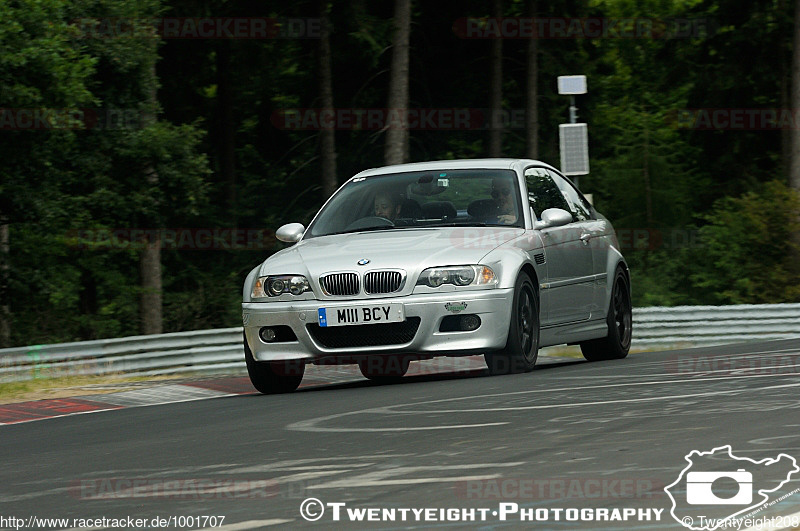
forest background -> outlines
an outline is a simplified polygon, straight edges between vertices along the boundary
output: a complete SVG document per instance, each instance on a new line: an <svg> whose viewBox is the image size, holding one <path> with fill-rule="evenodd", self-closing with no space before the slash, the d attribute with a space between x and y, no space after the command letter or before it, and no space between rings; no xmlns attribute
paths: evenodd
<svg viewBox="0 0 800 531"><path fill-rule="evenodd" d="M557 94L557 76L586 74L589 93L577 97L578 121L588 123L591 173L579 178L580 187L614 224L631 267L634 306L800 302L800 125L794 109L800 108L798 5L784 0L617 0L369 1L77 0L0 1L0 347L240 325L241 285L249 269L284 245L274 239L274 229L287 222L307 223L337 185L363 169L397 162L502 156L539 159L559 167L559 124L569 122L569 98Z"/></svg>

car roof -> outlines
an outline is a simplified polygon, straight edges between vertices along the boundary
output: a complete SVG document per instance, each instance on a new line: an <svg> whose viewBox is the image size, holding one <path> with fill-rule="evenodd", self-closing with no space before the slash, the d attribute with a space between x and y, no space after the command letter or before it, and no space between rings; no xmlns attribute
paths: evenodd
<svg viewBox="0 0 800 531"><path fill-rule="evenodd" d="M528 159L498 158L487 158L485 159L466 159L444 160L401 164L369 169L358 173L355 177L366 177L385 174L418 171L433 171L463 169L516 169L526 167L532 165L538 165L553 169L550 165L539 161Z"/></svg>

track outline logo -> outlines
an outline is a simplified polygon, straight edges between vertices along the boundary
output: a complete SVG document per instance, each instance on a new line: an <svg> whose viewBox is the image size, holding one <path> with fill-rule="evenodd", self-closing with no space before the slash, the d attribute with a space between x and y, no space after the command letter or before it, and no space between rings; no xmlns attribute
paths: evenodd
<svg viewBox="0 0 800 531"><path fill-rule="evenodd" d="M790 481L792 476L800 471L795 458L785 453L780 453L777 457L758 460L734 456L731 445L724 445L705 452L693 450L684 457L688 464L674 482L664 487L664 490L672 502L670 513L675 520L685 527L694 531L711 531L724 525L728 526L736 519L749 511L760 510L768 503L774 503L770 496ZM778 463L782 459L788 459L792 467L776 487L769 489L754 489L753 474L740 466L734 466L732 470L720 471L689 471L695 466L694 457L713 456L716 452L724 453L731 460L764 467ZM713 518L703 515L699 516L699 525L696 525L695 518L688 515L680 516L675 513L679 503L683 503L682 508L690 507L694 508L705 505L711 508L728 507L747 505L721 518ZM736 495L724 499L713 492L712 487L715 480L727 478L737 484L739 489ZM678 500L669 489L678 486L686 479L686 493L685 500Z"/></svg>

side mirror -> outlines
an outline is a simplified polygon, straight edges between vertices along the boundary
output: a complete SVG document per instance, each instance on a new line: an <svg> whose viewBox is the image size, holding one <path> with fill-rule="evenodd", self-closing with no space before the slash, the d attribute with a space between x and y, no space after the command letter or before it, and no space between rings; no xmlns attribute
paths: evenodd
<svg viewBox="0 0 800 531"><path fill-rule="evenodd" d="M552 208L542 211L542 221L536 221L534 225L534 229L543 229L545 228L562 226L571 223L573 220L572 214L560 208Z"/></svg>
<svg viewBox="0 0 800 531"><path fill-rule="evenodd" d="M276 238L281 241L289 243L294 243L298 241L302 238L305 228L301 223L290 223L282 226L276 231Z"/></svg>

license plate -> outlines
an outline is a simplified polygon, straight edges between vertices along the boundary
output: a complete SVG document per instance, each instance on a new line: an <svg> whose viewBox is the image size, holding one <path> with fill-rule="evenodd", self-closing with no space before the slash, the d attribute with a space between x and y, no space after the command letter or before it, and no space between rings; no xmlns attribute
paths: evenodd
<svg viewBox="0 0 800 531"><path fill-rule="evenodd" d="M321 327L352 325L361 325L400 322L405 321L404 308L402 304L393 303L391 304L322 308L318 308L318 322Z"/></svg>

